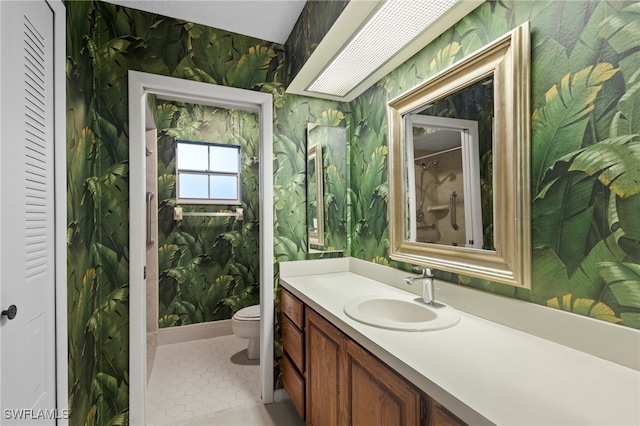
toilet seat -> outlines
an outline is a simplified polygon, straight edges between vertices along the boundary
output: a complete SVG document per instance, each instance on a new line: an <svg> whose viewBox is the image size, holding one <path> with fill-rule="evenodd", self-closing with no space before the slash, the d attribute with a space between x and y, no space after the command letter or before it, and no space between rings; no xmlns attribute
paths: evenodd
<svg viewBox="0 0 640 426"><path fill-rule="evenodd" d="M239 310L233 315L233 319L240 321L260 321L260 305L252 305Z"/></svg>

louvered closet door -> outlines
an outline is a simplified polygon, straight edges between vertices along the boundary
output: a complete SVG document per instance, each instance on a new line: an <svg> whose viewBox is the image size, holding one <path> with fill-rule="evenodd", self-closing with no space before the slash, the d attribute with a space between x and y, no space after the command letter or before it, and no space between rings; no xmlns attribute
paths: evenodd
<svg viewBox="0 0 640 426"><path fill-rule="evenodd" d="M15 318L2 317L0 328L1 400L1 424L21 424L12 417L27 417L34 416L51 417L55 406L55 332L54 241L53 48L53 13L44 1L12 1L0 0L0 53L1 57L0 80L1 88L0 165L0 308L6 311L11 304L17 307ZM55 424L55 419L39 420L37 424Z"/></svg>

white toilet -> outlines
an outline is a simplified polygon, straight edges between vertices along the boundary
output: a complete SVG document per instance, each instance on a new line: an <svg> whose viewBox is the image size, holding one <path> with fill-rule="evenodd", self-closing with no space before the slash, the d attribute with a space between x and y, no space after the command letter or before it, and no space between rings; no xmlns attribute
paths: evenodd
<svg viewBox="0 0 640 426"><path fill-rule="evenodd" d="M238 337L248 339L247 355L249 359L259 359L260 355L260 305L252 305L239 310L232 316L231 324L233 333Z"/></svg>

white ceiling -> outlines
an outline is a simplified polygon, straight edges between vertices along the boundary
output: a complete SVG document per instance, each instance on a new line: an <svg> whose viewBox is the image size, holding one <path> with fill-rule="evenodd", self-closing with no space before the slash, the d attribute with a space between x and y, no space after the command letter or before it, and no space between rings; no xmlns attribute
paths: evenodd
<svg viewBox="0 0 640 426"><path fill-rule="evenodd" d="M107 2L205 25L277 43L284 44L300 14L305 4L305 0L106 0Z"/></svg>

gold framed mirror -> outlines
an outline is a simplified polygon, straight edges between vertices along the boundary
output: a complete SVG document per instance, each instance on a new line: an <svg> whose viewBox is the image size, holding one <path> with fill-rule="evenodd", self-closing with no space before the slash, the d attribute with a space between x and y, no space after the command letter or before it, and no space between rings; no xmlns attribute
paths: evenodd
<svg viewBox="0 0 640 426"><path fill-rule="evenodd" d="M530 25L525 23L476 52L445 69L416 87L388 102L389 134L389 189L390 255L392 259L526 288L531 288L530 179ZM483 119L463 111L487 109ZM480 189L485 183L490 186L489 190ZM479 97L483 92L489 96Z"/></svg>

